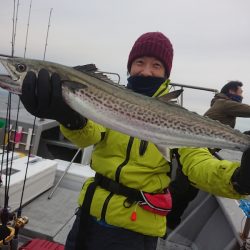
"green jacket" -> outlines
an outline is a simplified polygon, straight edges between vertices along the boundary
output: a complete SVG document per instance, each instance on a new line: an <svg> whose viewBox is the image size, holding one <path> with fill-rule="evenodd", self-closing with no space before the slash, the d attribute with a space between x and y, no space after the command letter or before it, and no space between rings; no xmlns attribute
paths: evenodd
<svg viewBox="0 0 250 250"><path fill-rule="evenodd" d="M139 150L141 140L104 127L92 121L88 120L86 127L82 129L73 131L61 126L61 130L65 137L81 148L94 144L94 147L91 160L91 168L97 172L122 184L135 189L153 193L158 193L163 191L169 185L170 181L168 174L170 171L170 165L163 157L154 144L149 143L144 155L140 157ZM99 219L104 215L105 220L108 224L124 228L147 235L156 236L164 236L166 229L166 217L151 213L143 209L135 204L128 208L124 206L125 197L120 195L112 194L108 191L97 186L92 202L90 211L91 215ZM196 187L214 194L232 198L241 198L234 190L230 182L231 175L240 164L227 161L221 161L214 159L207 149L196 149L184 148L179 150L180 156L180 160L183 165L183 172ZM93 181L93 177L85 182L79 196L79 205L82 204L86 190L89 184ZM133 221L129 218L134 211L138 212L136 221ZM169 82L164 82L156 94L163 90Z"/></svg>

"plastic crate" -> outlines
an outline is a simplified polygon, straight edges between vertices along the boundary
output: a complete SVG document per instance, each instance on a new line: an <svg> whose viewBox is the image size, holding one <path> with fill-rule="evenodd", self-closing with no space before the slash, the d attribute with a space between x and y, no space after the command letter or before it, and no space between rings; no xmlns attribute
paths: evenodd
<svg viewBox="0 0 250 250"><path fill-rule="evenodd" d="M18 249L21 250L64 250L64 246L60 244L41 239L33 239L25 244Z"/></svg>

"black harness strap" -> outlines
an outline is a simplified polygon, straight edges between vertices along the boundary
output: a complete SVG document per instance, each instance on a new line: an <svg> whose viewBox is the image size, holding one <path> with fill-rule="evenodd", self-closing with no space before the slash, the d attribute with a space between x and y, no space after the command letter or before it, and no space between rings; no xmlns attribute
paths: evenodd
<svg viewBox="0 0 250 250"><path fill-rule="evenodd" d="M111 192L112 193L119 195L122 195L128 198L128 201L132 203L136 201L143 201L140 191L137 190L126 186L117 182L102 175L98 173L96 173L95 178L95 182L97 182L99 186Z"/></svg>
<svg viewBox="0 0 250 250"><path fill-rule="evenodd" d="M86 233L87 228L86 224L87 224L89 217L91 204L92 202L93 196L97 186L97 184L96 182L92 182L88 187L86 191L85 197L82 205L80 209L80 222L79 229L76 242L76 246L75 250L82 250L86 249L87 232Z"/></svg>
<svg viewBox="0 0 250 250"><path fill-rule="evenodd" d="M97 186L99 186L107 190L113 194L122 195L126 197L127 197L127 202L132 203L136 201L143 201L140 191L137 190L132 188L127 187L98 173L96 173L95 177L94 182L89 185L86 191L83 203L80 209L80 222L79 229L77 237L76 246L75 250L82 250L86 249L87 231L87 225L86 227L89 217L90 213L90 209L93 197ZM105 217L105 213L103 211L102 213L102 217ZM109 200L111 197L110 195Z"/></svg>

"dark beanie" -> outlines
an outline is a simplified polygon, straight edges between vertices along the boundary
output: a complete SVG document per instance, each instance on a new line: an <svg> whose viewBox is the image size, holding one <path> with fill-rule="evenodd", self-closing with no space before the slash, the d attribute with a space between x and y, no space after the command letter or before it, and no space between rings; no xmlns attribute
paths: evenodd
<svg viewBox="0 0 250 250"><path fill-rule="evenodd" d="M130 72L133 61L138 58L144 56L151 56L156 58L162 62L165 68L166 72L166 77L168 78L170 74L172 66L173 52L173 48L171 43L169 39L164 35L160 32L149 32L140 36L135 42L129 55L127 66L128 72Z"/></svg>

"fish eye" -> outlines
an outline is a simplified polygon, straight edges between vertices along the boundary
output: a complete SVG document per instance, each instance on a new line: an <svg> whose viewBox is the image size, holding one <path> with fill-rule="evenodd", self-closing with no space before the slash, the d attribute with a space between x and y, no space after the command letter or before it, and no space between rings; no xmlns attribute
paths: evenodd
<svg viewBox="0 0 250 250"><path fill-rule="evenodd" d="M25 71L26 69L26 65L24 64L16 64L15 67L17 71L21 73Z"/></svg>

